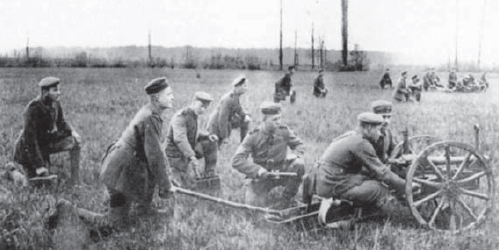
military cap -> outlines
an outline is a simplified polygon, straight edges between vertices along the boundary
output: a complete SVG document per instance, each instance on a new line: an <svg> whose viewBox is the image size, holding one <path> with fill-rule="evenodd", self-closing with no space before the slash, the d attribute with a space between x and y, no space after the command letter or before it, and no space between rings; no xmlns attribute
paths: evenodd
<svg viewBox="0 0 499 250"><path fill-rule="evenodd" d="M232 85L235 87L239 86L245 83L247 79L246 78L244 75L240 75L242 76L239 76L233 80Z"/></svg>
<svg viewBox="0 0 499 250"><path fill-rule="evenodd" d="M372 112L376 114L385 115L391 115L392 108L392 104L390 101L384 100L376 100L371 104Z"/></svg>
<svg viewBox="0 0 499 250"><path fill-rule="evenodd" d="M269 115L275 115L280 113L281 111L281 105L278 103L276 103L268 101L264 101L260 106L260 111L261 109L262 114Z"/></svg>
<svg viewBox="0 0 499 250"><path fill-rule="evenodd" d="M148 95L158 93L163 90L167 88L169 86L166 78L165 77L162 77L151 80L145 87L144 86L145 91Z"/></svg>
<svg viewBox="0 0 499 250"><path fill-rule="evenodd" d="M412 76L412 80L414 80L418 79L419 80L417 73L416 75Z"/></svg>
<svg viewBox="0 0 499 250"><path fill-rule="evenodd" d="M43 88L48 87L50 87L56 85L60 83L60 79L55 77L45 77L47 78L43 78L38 84L38 86Z"/></svg>
<svg viewBox="0 0 499 250"><path fill-rule="evenodd" d="M213 99L210 94L207 93L202 91L197 91L199 92L195 92L194 96L196 100L198 100L204 103L208 103L212 101L213 101Z"/></svg>
<svg viewBox="0 0 499 250"><path fill-rule="evenodd" d="M357 116L357 120L360 122L369 124L378 125L382 124L384 121L383 117L381 115L375 114L371 112L363 112Z"/></svg>

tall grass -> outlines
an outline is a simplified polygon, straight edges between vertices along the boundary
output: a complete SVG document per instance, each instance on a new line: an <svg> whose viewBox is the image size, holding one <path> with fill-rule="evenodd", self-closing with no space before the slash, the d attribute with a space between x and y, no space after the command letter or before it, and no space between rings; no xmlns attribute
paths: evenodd
<svg viewBox="0 0 499 250"><path fill-rule="evenodd" d="M243 72L250 80L250 91L242 97L242 104L253 117L252 127L256 127L261 119L257 106L264 100L271 100L275 81L282 72L225 70L221 71L201 71L198 79L194 70L144 69L0 69L1 105L0 167L11 160L15 140L22 127L22 112L26 104L39 93L36 83L42 78L51 75L62 78L62 102L66 118L82 137L81 177L85 184L83 188L68 188L64 184L48 190L35 191L13 187L11 183L1 180L0 219L0 249L333 249L499 249L497 211L480 227L457 235L437 233L421 228L415 222L399 223L380 220L358 223L352 231L330 230L316 230L305 232L291 225L276 225L267 223L260 214L226 207L176 194L175 216L168 218L152 218L135 222L131 229L97 241L75 220L52 233L45 229L42 222L53 209L57 199L63 197L82 207L105 213L107 198L105 189L98 181L100 160L108 144L117 138L133 116L146 101L143 89L148 80L164 75L171 81L175 97L175 107L164 114L165 130L171 117L175 112L189 103L195 91L202 90L212 94L216 100L230 89L230 81ZM357 113L368 110L370 102L378 99L391 99L391 90L381 90L377 83L382 72L325 73L325 82L330 91L326 99L316 99L312 94L312 86L315 73L298 71L292 79L299 96L295 104L284 103L283 121L305 141L307 152L305 159L309 168L319 157L333 138L354 127ZM445 139L474 143L473 124L481 124L480 152L491 157L491 165L495 172L498 161L493 155L498 145L497 119L499 115L498 76L490 74L491 87L487 93L457 94L424 92L421 103L395 103L391 128L401 140L399 132L406 128L411 135L430 134ZM232 168L229 162L239 142L238 130L220 150L218 170L222 179L222 189L217 195L226 199L243 202L244 176ZM54 156L51 171L58 173L63 181L68 172L68 157L65 153ZM170 203L155 197L154 203L160 207ZM446 74L440 73L440 79L447 79ZM207 119L206 115L199 120L204 124ZM213 104L207 112L213 111Z"/></svg>

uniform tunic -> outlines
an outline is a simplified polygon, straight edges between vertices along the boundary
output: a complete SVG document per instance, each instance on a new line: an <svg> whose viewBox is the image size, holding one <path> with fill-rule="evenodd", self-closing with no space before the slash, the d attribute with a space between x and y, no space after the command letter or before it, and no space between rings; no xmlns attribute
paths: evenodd
<svg viewBox="0 0 499 250"><path fill-rule="evenodd" d="M115 190L128 196L135 200L140 200L152 193L156 184L161 188L169 190L171 183L168 174L170 171L169 163L161 147L161 135L162 121L159 110L150 104L142 107L138 112L122 134L118 141L112 144L103 160L100 178L103 183L110 189Z"/></svg>
<svg viewBox="0 0 499 250"><path fill-rule="evenodd" d="M251 178L257 178L258 171L262 168L264 168L268 171L277 170L286 163L287 150L288 146L293 150L295 150L299 155L303 155L304 151L303 142L297 137L295 133L286 126L280 126L272 133L266 130L263 125L252 131L239 146L232 159L232 166L240 172ZM273 163L271 167L267 165L270 159ZM251 154L253 161L251 162L248 158Z"/></svg>
<svg viewBox="0 0 499 250"><path fill-rule="evenodd" d="M45 166L49 160L49 156L51 152L49 144L54 143L63 139L71 136L73 130L65 120L61 106L58 101L52 101L48 99L42 100L41 95L28 104L23 114L24 120L24 128L17 140L14 155L14 161L28 168L36 168Z"/></svg>
<svg viewBox="0 0 499 250"><path fill-rule="evenodd" d="M215 111L210 115L207 126L209 133L217 135L220 141L230 137L231 132L232 128L232 120L237 119L244 120L246 113L241 106L240 103L239 95L230 92L223 95Z"/></svg>
<svg viewBox="0 0 499 250"><path fill-rule="evenodd" d="M325 91L325 87L324 83L323 78L322 76L318 76L314 81L314 85L313 94L317 97L321 96L325 96L324 89Z"/></svg>
<svg viewBox="0 0 499 250"><path fill-rule="evenodd" d="M398 101L405 101L409 99L409 92L408 87L406 83L406 78L402 77L398 80L398 81L393 93L393 98Z"/></svg>
<svg viewBox="0 0 499 250"><path fill-rule="evenodd" d="M383 163L386 163L391 155L392 152L395 147L395 144L391 130L385 128L381 130L381 135L375 145L375 151L379 158Z"/></svg>
<svg viewBox="0 0 499 250"><path fill-rule="evenodd" d="M380 178L389 170L379 159L372 144L357 131L351 131L333 140L321 157L316 176L317 180L316 184L317 194L324 197L338 197L353 187L361 185L364 180L368 178L361 173L362 167L365 167Z"/></svg>
<svg viewBox="0 0 499 250"><path fill-rule="evenodd" d="M286 96L290 96L291 86L292 88L291 79L291 73L287 73L279 79L275 84L275 90L274 97L275 101L285 100Z"/></svg>

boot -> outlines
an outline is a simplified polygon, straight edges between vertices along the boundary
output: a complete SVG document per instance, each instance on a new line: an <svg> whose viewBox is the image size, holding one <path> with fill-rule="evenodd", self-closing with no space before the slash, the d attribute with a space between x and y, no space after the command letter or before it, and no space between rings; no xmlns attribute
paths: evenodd
<svg viewBox="0 0 499 250"><path fill-rule="evenodd" d="M412 218L411 210L407 207L402 205L395 197L390 195L382 198L376 203L376 206L381 209L382 212L387 216L393 219L399 220L401 221L408 218Z"/></svg>

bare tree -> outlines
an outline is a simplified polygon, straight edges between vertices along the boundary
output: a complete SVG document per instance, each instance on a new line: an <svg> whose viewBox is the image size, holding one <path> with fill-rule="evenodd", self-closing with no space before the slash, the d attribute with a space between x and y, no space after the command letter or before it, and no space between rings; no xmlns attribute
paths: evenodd
<svg viewBox="0 0 499 250"><path fill-rule="evenodd" d="M314 25L312 22L311 42L311 53L312 65L312 69L316 68L315 67L315 56L314 51L315 53L314 46Z"/></svg>
<svg viewBox="0 0 499 250"><path fill-rule="evenodd" d="M29 60L30 59L29 44L29 31L28 33L26 47L26 60Z"/></svg>
<svg viewBox="0 0 499 250"><path fill-rule="evenodd" d="M342 13L342 57L343 65L346 66L348 65L348 0L343 0L341 1Z"/></svg>
<svg viewBox="0 0 499 250"><path fill-rule="evenodd" d="M149 29L148 38L148 57L149 67L153 67L154 66L153 63L152 51L151 38L151 32Z"/></svg>
<svg viewBox="0 0 499 250"><path fill-rule="evenodd" d="M458 71L458 0L456 0L456 9L455 14L456 12L455 19L455 69L457 73Z"/></svg>
<svg viewBox="0 0 499 250"><path fill-rule="evenodd" d="M294 55L294 66L297 66L299 62L298 61L297 45L297 31L295 28L295 40Z"/></svg>
<svg viewBox="0 0 499 250"><path fill-rule="evenodd" d="M283 58L282 41L282 27L283 23L282 19L283 15L282 0L280 0L280 41L279 58L280 70L284 69L283 68Z"/></svg>
<svg viewBox="0 0 499 250"><path fill-rule="evenodd" d="M478 63L477 61L478 66L478 70L480 70L481 66L481 55L482 45L484 33L485 15L486 11L485 13L486 8L487 0L484 0L481 17L480 32L479 36L478 55Z"/></svg>

